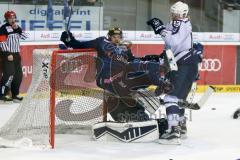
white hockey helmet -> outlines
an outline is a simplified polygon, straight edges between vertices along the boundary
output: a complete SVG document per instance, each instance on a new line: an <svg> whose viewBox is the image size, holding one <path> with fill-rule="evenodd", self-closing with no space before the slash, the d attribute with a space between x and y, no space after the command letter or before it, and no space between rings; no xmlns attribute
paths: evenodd
<svg viewBox="0 0 240 160"><path fill-rule="evenodd" d="M180 18L184 18L188 15L189 9L188 5L187 4L180 1L179 1L175 3L171 6L170 11L173 15L174 14L179 15Z"/></svg>

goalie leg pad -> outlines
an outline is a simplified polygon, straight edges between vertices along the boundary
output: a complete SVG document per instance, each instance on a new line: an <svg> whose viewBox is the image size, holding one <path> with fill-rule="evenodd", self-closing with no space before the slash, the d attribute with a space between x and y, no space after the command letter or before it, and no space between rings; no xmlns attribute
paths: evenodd
<svg viewBox="0 0 240 160"><path fill-rule="evenodd" d="M149 120L151 121L137 122L120 123L118 122L101 122L94 125L92 129L93 133L93 137L95 140L102 141L108 141L127 142L127 143L134 142L152 142L158 139L159 137L159 133L158 124L156 120Z"/></svg>

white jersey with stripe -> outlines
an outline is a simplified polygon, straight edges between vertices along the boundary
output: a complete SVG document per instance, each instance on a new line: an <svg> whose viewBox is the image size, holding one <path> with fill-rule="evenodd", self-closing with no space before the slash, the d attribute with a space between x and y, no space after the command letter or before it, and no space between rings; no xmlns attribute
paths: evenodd
<svg viewBox="0 0 240 160"><path fill-rule="evenodd" d="M166 25L166 29L163 30L161 34L163 40L164 40L166 49L171 49L176 59L176 61L180 59L186 55L192 47L192 26L190 21L188 21L190 20L186 18L182 20L175 20L170 22ZM176 57L178 54L178 58Z"/></svg>

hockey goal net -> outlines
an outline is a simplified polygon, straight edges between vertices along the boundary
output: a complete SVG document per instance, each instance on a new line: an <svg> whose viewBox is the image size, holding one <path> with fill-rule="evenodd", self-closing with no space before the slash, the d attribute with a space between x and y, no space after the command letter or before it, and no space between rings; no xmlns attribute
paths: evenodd
<svg viewBox="0 0 240 160"><path fill-rule="evenodd" d="M38 49L33 52L33 70L32 81L27 93L23 101L10 119L0 130L0 137L3 139L12 140L16 140L24 137L30 139L34 145L42 145L54 148L54 142L56 134L79 133L83 130L90 129L91 125L104 119L106 114L106 110L103 104L103 91L96 86L96 67L95 65L96 53L93 49L70 50Z"/></svg>

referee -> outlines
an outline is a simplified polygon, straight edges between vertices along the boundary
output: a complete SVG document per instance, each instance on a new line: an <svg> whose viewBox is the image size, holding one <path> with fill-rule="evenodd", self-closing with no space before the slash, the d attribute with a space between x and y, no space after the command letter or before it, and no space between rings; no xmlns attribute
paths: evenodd
<svg viewBox="0 0 240 160"><path fill-rule="evenodd" d="M6 22L5 24L1 26L0 31L0 55L2 59L2 65L3 75L0 84L0 101L5 101L3 102L10 101L17 102L17 103L21 102L23 98L19 96L19 90L22 80L23 75L22 70L20 51L20 39L24 39L28 37L23 33L21 28L16 24L16 13L12 11L7 11L4 15ZM5 96L10 89L12 93L12 98Z"/></svg>

